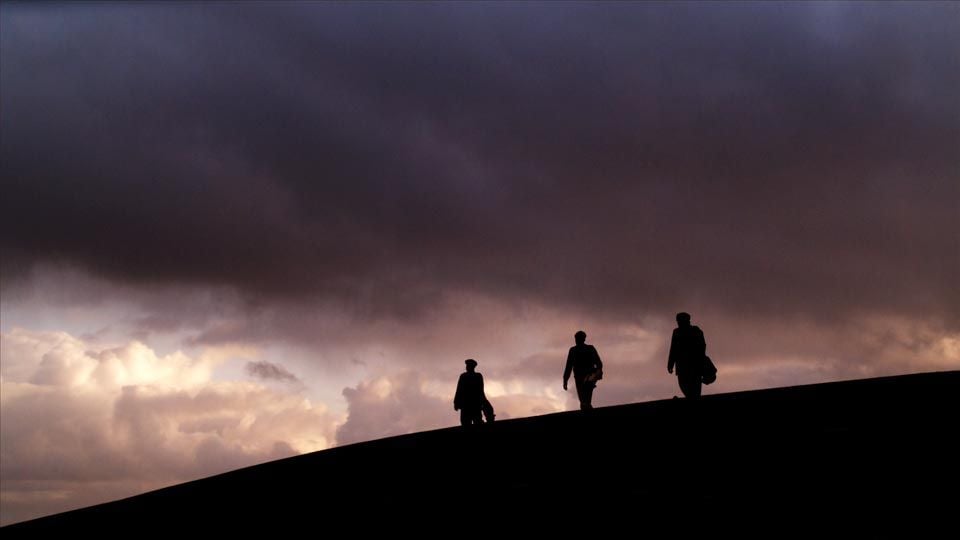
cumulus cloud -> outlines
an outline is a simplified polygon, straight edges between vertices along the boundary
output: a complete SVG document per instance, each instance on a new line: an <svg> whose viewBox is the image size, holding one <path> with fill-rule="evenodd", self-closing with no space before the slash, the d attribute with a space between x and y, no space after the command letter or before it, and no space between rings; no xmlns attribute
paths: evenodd
<svg viewBox="0 0 960 540"><path fill-rule="evenodd" d="M459 425L459 412L453 410L453 397L456 387L456 377L441 380L415 371L404 371L398 373L382 375L361 382L354 387L346 388L343 393L349 407L348 420L337 429L338 444L344 444L427 430ZM499 420L552 413L565 410L565 399L557 391L538 381L485 377L485 392L494 407Z"/></svg>
<svg viewBox="0 0 960 540"><path fill-rule="evenodd" d="M104 501L285 456L327 448L333 444L337 419L321 405L313 404L298 393L285 393L250 382L213 380L214 368L228 359L250 357L250 349L211 349L193 358L180 352L159 356L143 343L131 342L117 347L99 348L66 333L14 329L0 335L3 362L0 371L0 434L0 475L3 481L0 498L4 523Z"/></svg>
<svg viewBox="0 0 960 540"><path fill-rule="evenodd" d="M459 424L452 408L452 390L448 400L425 392L425 379L414 371L391 376L382 376L361 382L352 388L346 388L343 393L349 408L348 420L337 429L337 439L341 445Z"/></svg>

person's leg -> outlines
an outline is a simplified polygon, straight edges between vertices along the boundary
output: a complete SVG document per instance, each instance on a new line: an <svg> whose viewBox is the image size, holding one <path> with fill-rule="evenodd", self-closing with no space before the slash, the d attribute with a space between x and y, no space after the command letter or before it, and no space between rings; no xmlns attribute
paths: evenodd
<svg viewBox="0 0 960 540"><path fill-rule="evenodd" d="M678 377L680 387L685 397L693 399L699 398L701 393L701 382L699 377Z"/></svg>
<svg viewBox="0 0 960 540"><path fill-rule="evenodd" d="M577 381L576 385L580 404L581 410L587 410L592 409L592 395L595 384L592 382L587 382Z"/></svg>
<svg viewBox="0 0 960 540"><path fill-rule="evenodd" d="M482 422L482 414L481 410L477 409L472 409L462 408L461 411L461 424L462 426L481 424Z"/></svg>

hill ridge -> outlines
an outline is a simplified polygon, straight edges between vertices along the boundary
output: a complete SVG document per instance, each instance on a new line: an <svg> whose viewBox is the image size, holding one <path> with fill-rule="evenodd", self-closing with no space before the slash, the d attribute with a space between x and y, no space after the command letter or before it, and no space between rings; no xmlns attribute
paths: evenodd
<svg viewBox="0 0 960 540"><path fill-rule="evenodd" d="M648 510L655 518L665 509L680 512L673 501L684 500L717 513L743 506L762 508L773 499L801 509L806 502L824 508L841 505L849 512L925 512L944 503L934 491L958 479L952 442L956 411L960 411L960 371L943 371L708 395L698 401L668 399L505 420L473 428L451 427L366 441L260 464L99 505L9 525L4 532L50 529L77 531L134 530L142 523L173 531L199 527L242 532L255 528L295 530L317 520L338 519L361 507L400 523L412 515L455 516L465 503L497 509L484 520L487 525L515 520L531 524L550 515L553 500L585 494L609 500L606 506Z"/></svg>

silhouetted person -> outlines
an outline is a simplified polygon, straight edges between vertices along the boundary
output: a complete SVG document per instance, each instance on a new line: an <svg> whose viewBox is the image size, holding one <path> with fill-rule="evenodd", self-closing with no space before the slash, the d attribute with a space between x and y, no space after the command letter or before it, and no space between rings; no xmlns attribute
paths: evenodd
<svg viewBox="0 0 960 540"><path fill-rule="evenodd" d="M461 417L461 425L482 424L482 412L485 404L489 405L484 392L484 384L482 374L475 371L478 362L472 359L465 360L466 371L460 375L454 400L454 409L460 411ZM492 417L492 405L490 409Z"/></svg>
<svg viewBox="0 0 960 540"><path fill-rule="evenodd" d="M669 373L673 373L675 366L680 388L685 397L695 399L700 397L706 344L703 332L697 327L690 324L691 317L688 313L682 312L675 315L678 327L673 330L667 368Z"/></svg>
<svg viewBox="0 0 960 540"><path fill-rule="evenodd" d="M575 346L570 348L563 377L563 390L567 390L569 378L572 370L580 403L581 410L587 410L592 409L592 396L597 382L602 376L602 362L596 349L591 345L585 344L586 334L581 330L575 334Z"/></svg>

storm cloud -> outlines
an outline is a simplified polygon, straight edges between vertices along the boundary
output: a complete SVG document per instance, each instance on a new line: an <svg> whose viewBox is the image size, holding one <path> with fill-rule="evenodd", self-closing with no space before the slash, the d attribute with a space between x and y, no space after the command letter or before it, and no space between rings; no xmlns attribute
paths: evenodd
<svg viewBox="0 0 960 540"><path fill-rule="evenodd" d="M5 6L2 31L3 189L0 216L4 286L8 288L38 263L68 264L113 281L138 284L226 285L264 303L333 301L363 317L414 317L451 290L620 314L671 311L678 305L716 306L766 316L785 311L820 318L872 312L922 314L958 327L958 230L960 114L953 98L960 92L960 10L953 4L683 4L521 5L104 5L92 7Z"/></svg>

